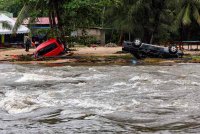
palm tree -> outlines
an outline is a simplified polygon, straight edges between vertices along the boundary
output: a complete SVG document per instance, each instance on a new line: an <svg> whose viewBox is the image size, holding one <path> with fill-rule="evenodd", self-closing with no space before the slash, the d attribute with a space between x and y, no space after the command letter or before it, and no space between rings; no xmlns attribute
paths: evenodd
<svg viewBox="0 0 200 134"><path fill-rule="evenodd" d="M29 21L35 20L34 16L41 16L43 12L47 14L48 14L50 22L51 31L50 33L58 37L62 40L65 47L66 49L66 43L65 32L71 33L69 31L73 29L78 26L83 27L92 22L97 21L98 19L98 15L95 15L98 13L99 7L98 5L104 0L53 0L27 0L24 4L24 5L17 18L16 24L14 28L13 32L16 32L17 28L18 28L19 24L22 24L23 20L29 17L33 17ZM23 1L25 0L20 0Z"/></svg>
<svg viewBox="0 0 200 134"><path fill-rule="evenodd" d="M193 18L199 25L200 23L200 16L199 12L200 6L200 0L175 0L178 2L176 3L180 5L180 8L178 8L179 12L178 16L178 20L184 25L187 26L185 25L190 25L192 21Z"/></svg>
<svg viewBox="0 0 200 134"><path fill-rule="evenodd" d="M106 17L106 25L118 31L119 31L120 35L119 42L117 43L121 44L123 40L124 36L124 33L128 33L129 35L129 40L131 40L131 34L134 34L135 28L137 28L137 25L134 25L134 23L130 14L130 10L134 4L136 0L120 0L113 3L113 5L106 8L106 13L105 11Z"/></svg>
<svg viewBox="0 0 200 134"><path fill-rule="evenodd" d="M13 33L17 33L16 32L19 27L23 22L26 19L30 17L29 22L33 21L37 18L32 16L36 16L35 14L46 11L48 11L49 18L51 30L51 32L55 33L56 36L61 38L64 44L65 49L66 48L65 37L64 39L65 33L64 34L63 24L62 17L61 17L63 14L62 7L65 0L29 0L25 2L24 1L24 5L20 12L18 16L15 24L13 28Z"/></svg>
<svg viewBox="0 0 200 134"><path fill-rule="evenodd" d="M171 0L165 1L167 0L136 0L132 7L131 6L130 12L129 12L132 17L133 22L136 22L133 24L143 28L143 37L147 39L144 39L146 42L153 43L155 39L155 38L158 34L158 32L163 24L167 22L167 20L163 19L167 17L167 13L165 12L169 12L169 9L167 9L167 3Z"/></svg>
<svg viewBox="0 0 200 134"><path fill-rule="evenodd" d="M181 41L183 40L183 36L184 32L182 31L190 31L190 27L188 27L192 24L191 23L195 21L196 22L200 25L200 15L199 11L200 7L200 0L175 0L176 4L177 5L181 5L179 6L174 7L176 8L177 15L176 15L177 17L175 21L175 26L176 28L180 28L180 31ZM180 8L177 8L178 7Z"/></svg>

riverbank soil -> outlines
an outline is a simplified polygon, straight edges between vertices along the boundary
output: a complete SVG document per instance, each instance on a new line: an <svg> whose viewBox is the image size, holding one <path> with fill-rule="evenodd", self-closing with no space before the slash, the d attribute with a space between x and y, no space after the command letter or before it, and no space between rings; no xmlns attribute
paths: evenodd
<svg viewBox="0 0 200 134"><path fill-rule="evenodd" d="M29 53L28 51L27 53L24 49L14 48L4 49L0 49L0 62L9 62L19 64L52 64L67 63L77 65L93 64L98 65L117 64L122 65L129 64L133 64L134 57L131 54L127 53L123 53L121 50L123 49L120 47L94 47L96 48L90 47L82 47L78 48L72 48L73 51L70 51L70 52L63 55L54 57L44 58L35 59L33 54L35 50L36 49L30 49ZM187 62L192 63L200 63L200 51L184 51L185 55L183 58L177 59L163 59L147 58L143 60L138 61L137 63L142 64L154 64L171 65L175 63L183 63Z"/></svg>
<svg viewBox="0 0 200 134"><path fill-rule="evenodd" d="M125 64L129 62L132 57L132 55L125 53L120 53L122 49L121 47L94 47L96 48L88 47L81 47L79 48L70 48L74 51L70 51L70 52L63 55L54 57L42 58L35 59L33 54L35 50L36 49L30 49L29 52L27 52L23 49L0 49L0 62L9 62L16 63L21 64L19 63L29 64L29 63L33 64L60 63L67 63L76 64L78 63L83 64L94 63L105 64L109 63L120 64Z"/></svg>

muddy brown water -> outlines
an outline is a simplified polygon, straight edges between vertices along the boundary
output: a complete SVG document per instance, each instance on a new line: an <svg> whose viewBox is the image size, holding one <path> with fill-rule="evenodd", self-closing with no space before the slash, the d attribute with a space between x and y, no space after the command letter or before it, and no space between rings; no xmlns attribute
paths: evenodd
<svg viewBox="0 0 200 134"><path fill-rule="evenodd" d="M177 134L200 133L200 71L199 73L200 64L179 64L171 66L80 66L69 66L47 67L35 65L22 65L0 64L0 133L3 134L25 134L29 133L32 134L45 133L49 134L60 133L77 133L94 134L98 133L107 134L120 133L153 134Z"/></svg>

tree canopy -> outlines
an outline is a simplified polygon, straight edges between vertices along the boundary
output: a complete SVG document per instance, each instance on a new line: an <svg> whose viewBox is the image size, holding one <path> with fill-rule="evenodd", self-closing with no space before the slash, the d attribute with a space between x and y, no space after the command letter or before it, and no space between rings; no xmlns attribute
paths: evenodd
<svg viewBox="0 0 200 134"><path fill-rule="evenodd" d="M78 28L95 27L99 27L106 28L111 30L117 34L120 40L124 37L127 39L132 40L135 38L141 38L143 41L152 43L157 42L172 40L189 40L195 38L187 35L195 35L196 32L196 40L199 40L198 34L199 34L200 15L199 14L200 4L200 0L14 0L10 1L4 0L0 0L0 10L8 11L14 14L14 16L18 16L17 22L14 30L15 32L20 23L21 24L24 19L30 17L34 19L38 17L48 16L51 24L51 28L61 37L63 37L70 34L70 32ZM57 24L55 18L57 18L58 23Z"/></svg>

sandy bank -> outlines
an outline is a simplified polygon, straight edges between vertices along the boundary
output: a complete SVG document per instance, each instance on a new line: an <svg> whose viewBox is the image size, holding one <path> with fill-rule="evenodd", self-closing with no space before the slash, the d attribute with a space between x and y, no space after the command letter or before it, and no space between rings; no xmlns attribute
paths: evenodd
<svg viewBox="0 0 200 134"><path fill-rule="evenodd" d="M90 47L83 47L79 48L71 48L75 51L73 51L69 54L70 53L55 58L35 59L30 56L34 54L35 49L31 49L29 50L31 51L27 52L23 49L0 49L0 62L9 62L19 64L53 64L68 63L77 65L80 64L96 65L99 64L103 65L110 64L131 64L133 57L132 55L125 53L119 53L123 49L120 47L94 47L96 48ZM187 62L200 63L200 51L184 51L185 55L186 54L185 58L179 60L175 59L165 60L167 59L154 59L148 58L138 62L144 64L149 64L160 63L165 65L166 64L170 63L170 65L174 63ZM27 56L28 54L30 58L24 60L23 58ZM24 56L24 57L19 59L20 56ZM191 57L196 57L194 58Z"/></svg>
<svg viewBox="0 0 200 134"><path fill-rule="evenodd" d="M27 52L23 49L11 49L6 50L0 49L0 61L3 62L9 62L23 64L47 64L70 63L79 63L83 64L84 62L87 63L104 62L102 63L111 62L115 62L112 56L113 56L119 57L128 55L130 56L130 54L120 54L116 53L119 52L123 49L120 47L98 47L94 48L90 47L83 47L81 48L71 48L75 51L73 51L67 54L57 57L53 58L37 59L32 58L31 60L21 60L22 59L21 57L19 61L19 57L23 56L26 58L25 56L29 55L30 56L34 54L35 49L31 49L29 50L31 51ZM122 61L120 58L118 59L114 59L118 62L122 62L124 63L126 61Z"/></svg>
<svg viewBox="0 0 200 134"><path fill-rule="evenodd" d="M112 55L116 55L117 52L122 50L122 48L120 47L98 47L94 48L88 47L84 47L82 48L71 48L76 51L73 51L73 53L74 56L101 56ZM12 59L16 56L20 55L24 55L33 54L35 50L36 49L31 49L29 50L31 51L27 52L23 49L8 49L6 50L0 49L0 60L8 60Z"/></svg>

